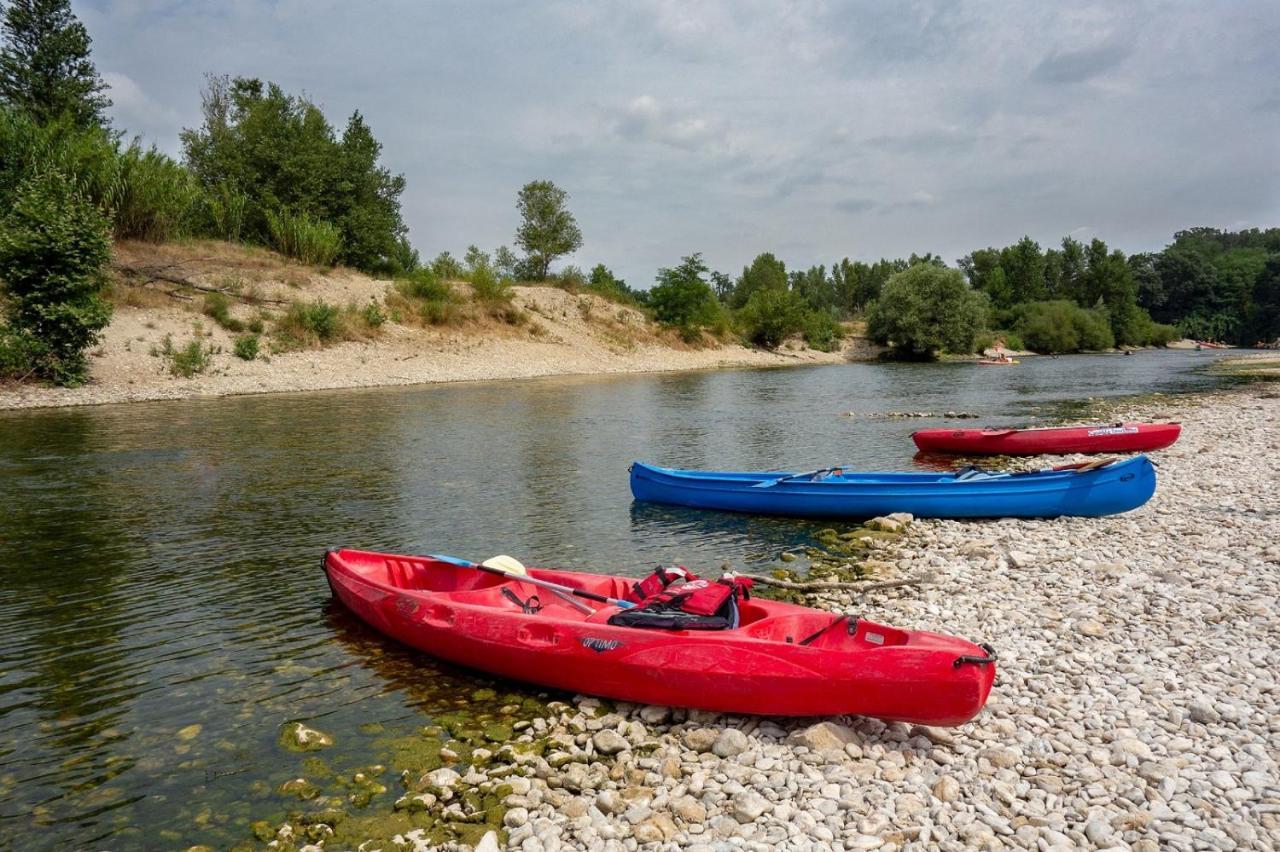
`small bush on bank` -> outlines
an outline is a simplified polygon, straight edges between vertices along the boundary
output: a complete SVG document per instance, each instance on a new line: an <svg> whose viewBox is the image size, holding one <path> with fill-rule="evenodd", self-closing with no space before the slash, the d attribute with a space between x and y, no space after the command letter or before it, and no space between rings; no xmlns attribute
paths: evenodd
<svg viewBox="0 0 1280 852"><path fill-rule="evenodd" d="M252 361L256 359L260 350L260 336L255 333L249 333L237 337L234 343L233 351L237 358L247 361Z"/></svg>
<svg viewBox="0 0 1280 852"><path fill-rule="evenodd" d="M311 347L322 347L341 341L361 340L376 336L386 318L376 304L361 307L354 304L341 307L319 300L310 303L292 302L283 316L277 321L274 333L277 350L282 351Z"/></svg>
<svg viewBox="0 0 1280 852"><path fill-rule="evenodd" d="M837 320L825 311L810 311L806 317L803 330L803 336L807 345L820 351L829 352L838 349L844 337L844 329Z"/></svg>
<svg viewBox="0 0 1280 852"><path fill-rule="evenodd" d="M267 211L266 218L271 245L279 252L308 264L320 266L333 266L341 251L341 230L329 222L315 220L304 214L291 214L285 211Z"/></svg>
<svg viewBox="0 0 1280 852"><path fill-rule="evenodd" d="M230 315L230 299L223 293L210 293L204 297L202 309L203 313L211 318L223 328L234 333L245 331L245 324Z"/></svg>
<svg viewBox="0 0 1280 852"><path fill-rule="evenodd" d="M1033 351L1047 354L1105 350L1113 347L1115 342L1105 310L1083 308L1068 300L1027 303L1019 306L1013 311L1016 318L1015 327L1026 347Z"/></svg>
<svg viewBox="0 0 1280 852"><path fill-rule="evenodd" d="M213 346L204 344L199 337L195 337L179 348L174 346L172 335L166 335L158 349L153 349L152 354L162 358L167 365L170 373L175 376L190 378L207 370L212 363L213 357L217 351Z"/></svg>

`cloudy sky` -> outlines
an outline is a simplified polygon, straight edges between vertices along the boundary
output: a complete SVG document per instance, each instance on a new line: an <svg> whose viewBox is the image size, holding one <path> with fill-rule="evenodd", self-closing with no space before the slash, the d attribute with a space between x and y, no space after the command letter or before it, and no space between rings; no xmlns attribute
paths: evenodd
<svg viewBox="0 0 1280 852"><path fill-rule="evenodd" d="M1007 244L1027 233L1046 245L1066 235L1099 236L1128 251L1159 248L1180 228L1201 224L1230 228L1280 225L1280 8L1276 0L1103 3L917 2L751 2L747 0L496 2L304 0L74 0L73 7L90 29L98 68L111 85L115 125L177 154L179 129L199 123L199 93L205 72L261 77L310 96L339 127L358 108L384 144L384 162L409 181L403 200L412 240L426 255L513 242L515 191L529 179L549 178L567 190L586 241L572 261L586 267L603 261L636 285L651 284L655 269L701 250L713 267L736 274L757 252L774 251L792 267L934 250L951 261L976 247Z"/></svg>

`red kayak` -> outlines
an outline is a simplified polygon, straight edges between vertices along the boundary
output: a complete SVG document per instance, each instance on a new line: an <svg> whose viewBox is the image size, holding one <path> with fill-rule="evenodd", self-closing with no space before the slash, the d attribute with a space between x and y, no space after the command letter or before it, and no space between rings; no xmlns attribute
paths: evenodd
<svg viewBox="0 0 1280 852"><path fill-rule="evenodd" d="M913 432L912 438L920 451L975 455L1016 455L1143 452L1165 448L1174 443L1180 435L1180 423L1155 424L1135 423L1117 423L1106 425L1020 429L930 429Z"/></svg>
<svg viewBox="0 0 1280 852"><path fill-rule="evenodd" d="M903 630L787 603L751 598L738 604L738 627L718 630L654 629L610 625L606 621L621 610L614 605L583 606L576 597L566 600L517 576L490 574L449 557L409 556L344 549L328 551L323 565L334 595L361 619L384 634L431 655L500 676L629 702L697 708L728 713L804 716L854 714L932 725L960 725L978 714L987 700L995 675L995 656L990 647L939 634ZM588 596L625 597L637 583L633 578L528 568L528 577L583 591Z"/></svg>

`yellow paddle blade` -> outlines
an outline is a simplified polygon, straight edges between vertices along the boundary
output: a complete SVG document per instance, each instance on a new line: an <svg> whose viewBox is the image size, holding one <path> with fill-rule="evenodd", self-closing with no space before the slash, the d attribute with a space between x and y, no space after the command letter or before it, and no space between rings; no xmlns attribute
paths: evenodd
<svg viewBox="0 0 1280 852"><path fill-rule="evenodd" d="M484 567L493 568L513 575L522 576L527 576L527 571L524 565L519 561L514 558L507 555L499 555L486 560L481 563Z"/></svg>

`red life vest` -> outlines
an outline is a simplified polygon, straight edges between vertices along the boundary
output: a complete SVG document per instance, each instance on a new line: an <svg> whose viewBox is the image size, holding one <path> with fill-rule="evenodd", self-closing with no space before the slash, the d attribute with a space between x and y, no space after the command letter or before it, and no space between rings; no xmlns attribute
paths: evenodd
<svg viewBox="0 0 1280 852"><path fill-rule="evenodd" d="M613 625L661 629L688 629L711 630L737 627L737 603L739 599L749 599L752 580L728 574L717 582L694 577L681 584L671 582L661 591L644 599L638 607L621 611L610 618L608 622Z"/></svg>

